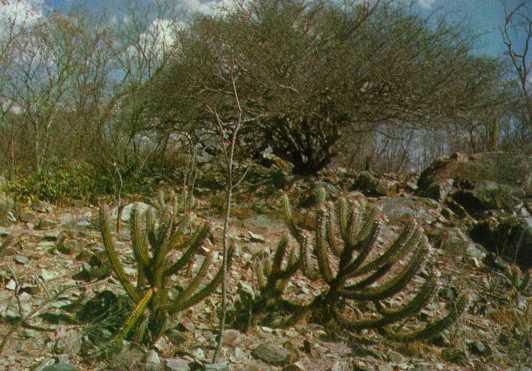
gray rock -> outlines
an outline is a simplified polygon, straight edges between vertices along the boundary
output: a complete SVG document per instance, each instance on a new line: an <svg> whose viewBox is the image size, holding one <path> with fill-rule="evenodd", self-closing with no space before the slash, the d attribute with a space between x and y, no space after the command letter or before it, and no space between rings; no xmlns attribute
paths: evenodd
<svg viewBox="0 0 532 371"><path fill-rule="evenodd" d="M447 348L442 351L442 357L446 360L453 363L458 364L462 364L466 361L466 356L465 352L461 349L455 348Z"/></svg>
<svg viewBox="0 0 532 371"><path fill-rule="evenodd" d="M516 217L507 217L503 218L489 218L475 225L470 232L472 240L484 246L489 251L500 255L506 259L517 264L524 270L526 270L532 267L532 229L524 219Z"/></svg>
<svg viewBox="0 0 532 371"><path fill-rule="evenodd" d="M54 364L46 367L41 370L43 371L75 371L77 370L75 367L68 363L63 362L59 362L59 363Z"/></svg>
<svg viewBox="0 0 532 371"><path fill-rule="evenodd" d="M72 355L77 354L81 351L82 343L82 339L81 332L77 330L69 330L66 334L57 340L54 349L55 353L63 353Z"/></svg>
<svg viewBox="0 0 532 371"><path fill-rule="evenodd" d="M93 214L89 211L81 215L76 215L69 213L65 213L59 216L59 220L61 225L75 226L83 228L89 227L93 225L92 215Z"/></svg>
<svg viewBox="0 0 532 371"><path fill-rule="evenodd" d="M482 342L480 341L471 341L467 343L469 350L473 353L479 355L487 355L491 353L490 349Z"/></svg>
<svg viewBox="0 0 532 371"><path fill-rule="evenodd" d="M445 200L452 190L454 185L454 179L445 179L443 180L437 181L429 185L422 193L423 196L432 198L437 201L441 202Z"/></svg>
<svg viewBox="0 0 532 371"><path fill-rule="evenodd" d="M224 331L223 342L223 344L226 346L232 347L236 346L239 342L241 337L241 335L239 331L234 329L228 329Z"/></svg>
<svg viewBox="0 0 532 371"><path fill-rule="evenodd" d="M43 239L45 241L57 241L60 236L62 232L59 230L51 230L53 231L49 231L44 234Z"/></svg>
<svg viewBox="0 0 532 371"><path fill-rule="evenodd" d="M179 358L174 358L170 359L166 359L165 362L165 370L172 371L188 371L192 368L189 367L189 361Z"/></svg>
<svg viewBox="0 0 532 371"><path fill-rule="evenodd" d="M125 222L129 221L131 217L132 212L134 208L137 208L138 212L143 213L147 210L149 209L153 209L153 206L150 205L142 202L135 202L130 204L129 204L124 207L121 214L121 220ZM116 219L118 215L118 208L114 208L112 212L112 216Z"/></svg>
<svg viewBox="0 0 532 371"><path fill-rule="evenodd" d="M502 209L509 211L514 210L522 205L521 198L524 198L524 193L519 189L487 180L476 182L472 189L462 189L452 194L453 199L467 210L471 215L479 215L486 211Z"/></svg>
<svg viewBox="0 0 532 371"><path fill-rule="evenodd" d="M363 193L368 196L383 196L388 195L398 190L398 183L384 179L379 179L374 176L368 171L362 171L358 176L356 180L352 186L352 190L359 190Z"/></svg>
<svg viewBox="0 0 532 371"><path fill-rule="evenodd" d="M281 346L271 343L265 343L260 345L252 351L252 355L256 358L274 366L283 366L288 362L289 358L289 351Z"/></svg>
<svg viewBox="0 0 532 371"><path fill-rule="evenodd" d="M207 371L229 371L230 369L227 364L222 362L223 363L217 363L205 364L204 366L204 370Z"/></svg>
<svg viewBox="0 0 532 371"><path fill-rule="evenodd" d="M487 253L484 249L484 248L480 246L473 243L472 243L467 246L466 250L466 254L471 257L482 259L487 255Z"/></svg>
<svg viewBox="0 0 532 371"><path fill-rule="evenodd" d="M16 263L23 265L25 265L29 263L29 258L23 255L15 255L14 259Z"/></svg>
<svg viewBox="0 0 532 371"><path fill-rule="evenodd" d="M161 360L158 354L155 350L150 350L147 355L146 358L146 370L149 371L156 371L162 369L162 365Z"/></svg>
<svg viewBox="0 0 532 371"><path fill-rule="evenodd" d="M55 360L52 358L48 358L44 360L33 370L36 371L43 371L46 367L51 366L55 363Z"/></svg>
<svg viewBox="0 0 532 371"><path fill-rule="evenodd" d="M34 227L34 229L39 230L46 230L54 228L58 225L57 224L55 221L48 219L40 218L37 222Z"/></svg>

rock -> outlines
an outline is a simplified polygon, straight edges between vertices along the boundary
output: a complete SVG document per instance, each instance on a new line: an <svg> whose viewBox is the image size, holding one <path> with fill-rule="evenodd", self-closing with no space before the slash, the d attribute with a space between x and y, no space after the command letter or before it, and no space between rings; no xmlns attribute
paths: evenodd
<svg viewBox="0 0 532 371"><path fill-rule="evenodd" d="M524 198L524 193L518 189L491 181L484 180L476 183L472 189L462 189L452 194L452 198L459 204L464 207L466 211L473 215L482 215L485 211L502 209L508 211L514 210L522 204L521 198Z"/></svg>
<svg viewBox="0 0 532 371"><path fill-rule="evenodd" d="M46 230L54 228L58 225L57 224L55 221L48 219L43 218L39 218L37 222L34 227L34 229L39 230Z"/></svg>
<svg viewBox="0 0 532 371"><path fill-rule="evenodd" d="M483 247L475 244L469 244L466 249L466 254L470 257L474 258L483 259L486 257L487 253Z"/></svg>
<svg viewBox="0 0 532 371"><path fill-rule="evenodd" d="M430 184L427 188L422 191L422 196L429 197L439 202L444 201L453 189L454 183L454 179L444 179Z"/></svg>
<svg viewBox="0 0 532 371"><path fill-rule="evenodd" d="M149 371L156 371L161 369L162 367L161 360L158 354L155 350L150 350L147 355L146 358L146 370Z"/></svg>
<svg viewBox="0 0 532 371"><path fill-rule="evenodd" d="M223 343L226 346L233 347L237 345L239 343L241 335L239 331L238 330L230 329L224 330Z"/></svg>
<svg viewBox="0 0 532 371"><path fill-rule="evenodd" d="M352 185L351 190L359 190L363 193L368 196L383 196L391 194L398 191L398 184L399 183L384 179L379 179L374 176L368 171L362 171L358 176L356 180Z"/></svg>
<svg viewBox="0 0 532 371"><path fill-rule="evenodd" d="M58 243L56 247L59 252L66 255L70 255L75 253L79 250L79 246L77 241L73 240L66 240L68 241L63 241L60 243Z"/></svg>
<svg viewBox="0 0 532 371"><path fill-rule="evenodd" d="M298 363L294 363L292 364L287 366L282 369L282 371L304 371L305 369L303 365Z"/></svg>
<svg viewBox="0 0 532 371"><path fill-rule="evenodd" d="M54 353L64 353L72 355L78 354L81 350L82 342L82 336L80 330L70 330L61 337L56 341L54 348Z"/></svg>
<svg viewBox="0 0 532 371"><path fill-rule="evenodd" d="M436 220L437 216L437 209L438 205L431 199L415 197L416 196L409 196L405 197L381 197L374 205L382 209L382 211L390 221L392 223L398 223L406 217L413 217L426 223L429 224Z"/></svg>
<svg viewBox="0 0 532 371"><path fill-rule="evenodd" d="M155 209L151 205L141 202L135 202L125 206L122 210L121 216L121 220L125 222L129 221L131 217L132 212L134 208L137 208L138 212L142 214L149 209ZM116 221L116 219L118 215L118 208L114 208L112 212L112 216Z"/></svg>
<svg viewBox="0 0 532 371"><path fill-rule="evenodd" d="M446 360L453 363L458 364L463 364L466 360L466 355L464 351L460 349L456 348L447 348L442 351L442 357Z"/></svg>
<svg viewBox="0 0 532 371"><path fill-rule="evenodd" d="M10 235L10 234L9 230L3 227L0 227L0 237L5 237L9 235Z"/></svg>
<svg viewBox="0 0 532 371"><path fill-rule="evenodd" d="M479 341L469 341L471 342L467 342L468 347L471 352L478 355L488 355L492 352L490 350L483 342Z"/></svg>
<svg viewBox="0 0 532 371"><path fill-rule="evenodd" d="M14 259L16 263L23 265L25 265L29 263L29 258L23 255L15 255Z"/></svg>
<svg viewBox="0 0 532 371"><path fill-rule="evenodd" d="M42 369L42 371L76 371L77 369L73 366L71 364L63 362L58 362L58 363L48 366Z"/></svg>
<svg viewBox="0 0 532 371"><path fill-rule="evenodd" d="M532 157L526 154L497 152L486 152L468 156L457 152L450 157L443 157L434 161L429 167L422 172L418 180L418 186L423 191L427 189L431 184L440 181L451 178L460 181L466 180L470 182L476 182L486 180L508 185L509 186L523 189L527 194L532 188Z"/></svg>
<svg viewBox="0 0 532 371"><path fill-rule="evenodd" d="M59 230L52 230L47 232L46 232L43 237L43 240L46 241L57 241L60 236L63 233Z"/></svg>
<svg viewBox="0 0 532 371"><path fill-rule="evenodd" d="M46 367L51 366L55 363L55 360L52 358L48 358L44 360L33 370L36 371L43 371Z"/></svg>
<svg viewBox="0 0 532 371"><path fill-rule="evenodd" d="M76 215L69 213L60 214L59 221L61 225L76 226L82 228L91 227L93 224L92 212L88 211L81 215Z"/></svg>
<svg viewBox="0 0 532 371"><path fill-rule="evenodd" d="M189 361L179 358L173 358L169 359L165 359L165 370L172 371L188 371L192 369L189 366Z"/></svg>
<svg viewBox="0 0 532 371"><path fill-rule="evenodd" d="M44 269L42 269L40 273L40 277L46 282L46 281L50 281L56 278L60 275L60 273Z"/></svg>
<svg viewBox="0 0 532 371"><path fill-rule="evenodd" d="M223 363L217 363L205 364L204 366L204 370L207 371L229 371L230 369L226 363L222 362Z"/></svg>
<svg viewBox="0 0 532 371"><path fill-rule="evenodd" d="M278 345L271 343L265 343L260 345L252 351L252 356L266 363L276 366L281 366L285 365L288 361L289 357L289 352L284 348Z"/></svg>
<svg viewBox="0 0 532 371"><path fill-rule="evenodd" d="M248 231L248 235L250 243L251 242L255 242L262 243L266 242L265 238L261 235L260 234L256 234L250 231Z"/></svg>
<svg viewBox="0 0 532 371"><path fill-rule="evenodd" d="M404 358L401 354L392 350L388 350L387 352L388 360L394 363L399 363L403 362Z"/></svg>
<svg viewBox="0 0 532 371"><path fill-rule="evenodd" d="M500 255L509 261L518 264L524 271L532 267L532 229L524 219L516 217L507 217L502 219L490 218L479 223L474 226L470 233L471 238L476 242L482 245L489 251Z"/></svg>

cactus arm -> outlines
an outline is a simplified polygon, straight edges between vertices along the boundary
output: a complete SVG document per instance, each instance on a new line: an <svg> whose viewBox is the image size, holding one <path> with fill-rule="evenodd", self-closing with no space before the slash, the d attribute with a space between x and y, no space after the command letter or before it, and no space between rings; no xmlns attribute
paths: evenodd
<svg viewBox="0 0 532 371"><path fill-rule="evenodd" d="M282 198L283 217L284 217L286 225L287 225L291 235L295 238L298 243L301 244L304 238L303 234L301 230L297 225L294 220L291 206L287 195L285 194Z"/></svg>
<svg viewBox="0 0 532 371"><path fill-rule="evenodd" d="M130 223L131 236L133 249L136 259L144 268L148 266L150 262L150 258L146 246L146 239L144 234L140 226L139 213L136 207L132 211Z"/></svg>
<svg viewBox="0 0 532 371"><path fill-rule="evenodd" d="M355 331L365 329L376 329L392 323L399 321L416 314L428 303L434 291L436 285L434 280L431 276L431 279L427 280L416 296L404 306L398 309L391 311L387 311L381 318L372 320L358 320L352 321L348 320L338 312L334 311L335 320L342 326L350 330Z"/></svg>
<svg viewBox="0 0 532 371"><path fill-rule="evenodd" d="M272 267L272 274L274 275L279 273L282 269L282 265L284 257L285 257L288 245L288 237L285 235L283 235L280 240L277 247L274 257Z"/></svg>
<svg viewBox="0 0 532 371"><path fill-rule="evenodd" d="M170 236L166 238L162 243L157 254L154 259L154 265L155 269L162 268L166 258L170 251L179 245L180 241L183 239L183 235L181 231L177 230Z"/></svg>
<svg viewBox="0 0 532 371"><path fill-rule="evenodd" d="M305 276L311 280L314 280L318 278L318 274L315 268L312 260L311 251L308 241L308 237L304 234L302 234L302 238L300 246L301 252L301 263L303 272Z"/></svg>
<svg viewBox="0 0 532 371"><path fill-rule="evenodd" d="M421 230L416 227L411 231L408 229L404 231L401 235L383 254L366 264L353 271L350 275L352 277L365 274L377 269L386 264L392 264L396 262L410 251L418 246L421 240L422 234ZM344 270L347 271L351 270L351 266Z"/></svg>
<svg viewBox="0 0 532 371"><path fill-rule="evenodd" d="M212 261L212 253L209 253L205 258L198 272L189 284L186 289L184 289L171 305L172 307L174 306L178 307L184 302L196 291L204 277L207 275L208 269Z"/></svg>
<svg viewBox="0 0 532 371"><path fill-rule="evenodd" d="M328 218L327 217L326 235L327 241L331 249L336 256L341 257L343 249L340 246L338 242L336 237L337 233L335 226L336 226L336 219L335 214L333 209L330 205L327 210Z"/></svg>
<svg viewBox="0 0 532 371"><path fill-rule="evenodd" d="M429 339L436 336L455 322L465 309L468 300L466 296L461 296L452 307L447 315L443 318L427 325L423 329L410 332L396 332L385 327L376 329L381 335L391 340L399 342L410 342L420 340Z"/></svg>
<svg viewBox="0 0 532 371"><path fill-rule="evenodd" d="M137 303L125 322L122 328L118 333L113 339L113 342L123 340L139 319L143 314L145 309L153 295L153 289L149 288L144 295Z"/></svg>
<svg viewBox="0 0 532 371"><path fill-rule="evenodd" d="M105 210L102 206L99 213L100 225L100 229L104 245L106 251L111 265L119 281L126 291L128 295L134 302L138 302L141 298L139 291L130 283L116 252L112 238L107 215Z"/></svg>
<svg viewBox="0 0 532 371"><path fill-rule="evenodd" d="M393 278L376 287L372 287L356 290L354 290L350 287L339 289L339 294L347 298L364 301L371 300L381 300L385 298L393 296L404 288L418 271L425 255L425 249L420 249L410 260L408 264Z"/></svg>
<svg viewBox="0 0 532 371"><path fill-rule="evenodd" d="M378 213L376 208L371 208L367 213L365 220L365 222L358 232L355 243L367 240L374 232L374 226L377 219L377 215ZM359 224L361 221L360 215L359 217Z"/></svg>
<svg viewBox="0 0 532 371"><path fill-rule="evenodd" d="M359 290L368 287L383 277L389 272L393 265L392 264L388 264L383 266L366 278L360 281L355 283L349 287L352 290Z"/></svg>
<svg viewBox="0 0 532 371"><path fill-rule="evenodd" d="M266 276L264 272L264 267L263 262L258 261L255 265L255 268L258 288L261 290L265 288L267 285L268 278Z"/></svg>
<svg viewBox="0 0 532 371"><path fill-rule="evenodd" d="M137 288L140 289L145 283L146 278L150 279L151 273L149 270L150 259L146 245L146 237L140 226L139 213L136 207L132 211L130 223L130 231L134 256L137 263Z"/></svg>
<svg viewBox="0 0 532 371"><path fill-rule="evenodd" d="M316 227L315 250L315 254L317 258L319 271L324 279L327 283L331 283L334 279L329 260L328 255L326 240L326 217L324 208L317 211L316 220Z"/></svg>
<svg viewBox="0 0 532 371"><path fill-rule="evenodd" d="M339 277L346 277L355 270L360 267L367 258L375 246L381 230L382 226L382 221L374 220L368 228L369 232L363 240L359 240L355 246L355 249L359 250L358 255L354 261L350 262L351 257L344 255L341 258L340 267L342 267L340 272Z"/></svg>
<svg viewBox="0 0 532 371"><path fill-rule="evenodd" d="M185 266L196 253L209 233L209 225L205 224L198 229L187 244L189 245L187 250L178 261L169 267L166 271L166 275L171 275L176 273Z"/></svg>
<svg viewBox="0 0 532 371"><path fill-rule="evenodd" d="M170 311L171 314L184 310L200 302L214 292L221 283L223 279L223 267L221 267L216 275L208 284L182 304L178 306L174 306ZM234 250L234 248L231 244L229 252L228 266L230 266Z"/></svg>
<svg viewBox="0 0 532 371"><path fill-rule="evenodd" d="M346 199L342 197L338 202L338 218L340 233L341 238L345 241L349 241L349 226L352 221L350 217L348 203Z"/></svg>

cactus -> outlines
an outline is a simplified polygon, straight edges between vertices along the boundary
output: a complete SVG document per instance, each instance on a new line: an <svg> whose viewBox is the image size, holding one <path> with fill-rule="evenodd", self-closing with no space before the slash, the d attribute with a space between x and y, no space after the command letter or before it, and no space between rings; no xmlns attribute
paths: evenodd
<svg viewBox="0 0 532 371"><path fill-rule="evenodd" d="M206 256L198 272L183 289L173 296L168 286L170 277L178 273L186 266L190 265L209 232L209 227L205 224L196 229L191 237L186 236L181 225L176 222L176 215L163 204L155 216L152 209L141 215L136 209L131 212L130 229L133 254L137 267L136 285L126 273L115 248L109 224L108 214L104 208L100 208L100 229L105 248L114 273L130 299L134 303L132 312L115 339L123 339L142 318L141 324L136 328L135 339L142 339L146 342L155 342L167 328L168 320L201 301L214 292L222 281L223 274L221 268L212 280L204 286L200 287L208 272L212 262L211 252ZM181 251L180 257L174 262L169 259L169 254L173 251Z"/></svg>
<svg viewBox="0 0 532 371"><path fill-rule="evenodd" d="M267 322L271 325L288 326L305 319L326 322L332 321L346 329L354 331L366 329L374 330L386 337L396 341L411 341L434 337L453 323L465 308L467 299L462 296L449 309L447 316L428 324L424 328L401 333L391 326L416 316L430 300L437 285L433 276L430 272L424 283L410 300L398 307L388 308L385 302L402 291L418 273L423 263L427 250L427 239L422 230L414 221L410 221L395 240L380 253L375 253L383 223L376 209L366 206L363 200L352 204L341 198L335 207L326 201L325 192L322 188L319 192L313 237L306 231L296 225L287 196L283 198L284 219L291 235L297 243L298 250L290 246L286 235L282 237L272 258L266 257L258 262L255 270L258 292L251 309L252 321ZM307 304L296 303L283 297L287 283L298 271L312 281L321 281L325 288ZM353 320L343 313L343 304L353 301L358 311L373 308L373 315L361 315ZM401 261L405 261L399 269L391 269Z"/></svg>

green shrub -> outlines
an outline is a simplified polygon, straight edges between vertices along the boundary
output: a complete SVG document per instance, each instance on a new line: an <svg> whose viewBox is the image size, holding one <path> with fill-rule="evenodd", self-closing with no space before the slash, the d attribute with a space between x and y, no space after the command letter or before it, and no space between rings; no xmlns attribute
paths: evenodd
<svg viewBox="0 0 532 371"><path fill-rule="evenodd" d="M36 199L53 202L61 202L74 199L81 200L87 199L95 193L96 183L93 174L93 169L85 163L80 162L64 165L52 164L40 172L26 175L9 182L6 187L8 192L14 195L17 199L28 200Z"/></svg>

